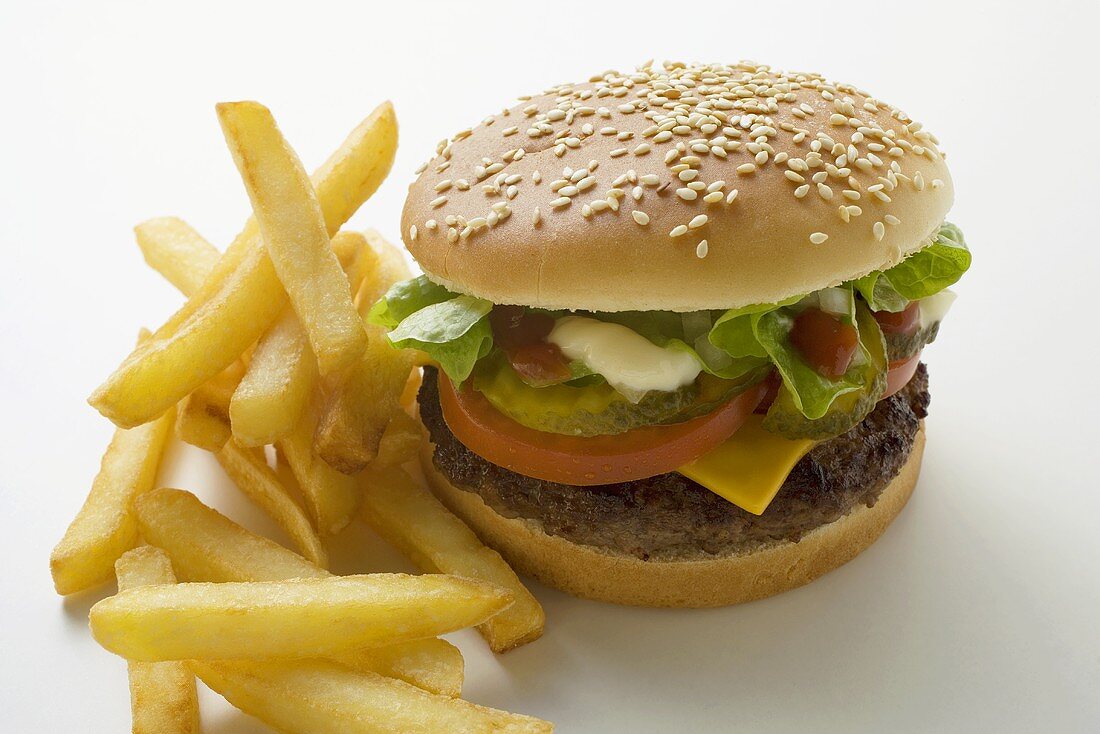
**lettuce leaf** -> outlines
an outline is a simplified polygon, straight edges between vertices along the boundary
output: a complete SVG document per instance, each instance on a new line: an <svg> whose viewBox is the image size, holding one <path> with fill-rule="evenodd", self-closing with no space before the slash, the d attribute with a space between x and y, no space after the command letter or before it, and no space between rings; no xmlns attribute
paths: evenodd
<svg viewBox="0 0 1100 734"><path fill-rule="evenodd" d="M795 407L810 420L822 417L837 398L847 393L860 390L864 383L860 370L854 367L863 355L858 355L849 371L836 380L824 376L804 361L801 355L790 341L789 337L796 317L803 307L784 307L749 315L753 336L777 368L784 386L789 392ZM850 290L846 290L849 300L849 316L841 319L854 326L854 296Z"/></svg>
<svg viewBox="0 0 1100 734"><path fill-rule="evenodd" d="M972 257L966 245L961 230L956 226L945 221L930 245L914 253L898 264L883 272L872 273L853 282L855 288L874 311L898 312L905 309L911 301L921 299L935 294L957 282L970 266Z"/></svg>
<svg viewBox="0 0 1100 734"><path fill-rule="evenodd" d="M403 320L417 311L433 304L449 300L458 295L420 275L412 279L396 283L390 288L384 297L372 306L367 318L369 323L392 329Z"/></svg>
<svg viewBox="0 0 1100 734"><path fill-rule="evenodd" d="M368 322L391 329L387 337L394 348L412 348L421 350L430 356L453 381L460 383L468 378L476 362L491 351L493 340L487 316L493 307L491 302L468 295L458 295L430 281L424 275L393 285L384 298L373 306L368 315Z"/></svg>
<svg viewBox="0 0 1100 734"><path fill-rule="evenodd" d="M828 389L821 391L828 401L828 405L822 412L819 404L812 404L807 412L807 396L815 394L814 389L808 389L806 384L797 379L792 383L784 376L784 382L763 423L764 429L794 439L827 439L844 433L860 423L874 408L886 389L887 377L887 364L886 347L883 335L868 307L861 303L856 306L855 320L859 335L859 351L845 375L837 382L840 386L829 400Z"/></svg>

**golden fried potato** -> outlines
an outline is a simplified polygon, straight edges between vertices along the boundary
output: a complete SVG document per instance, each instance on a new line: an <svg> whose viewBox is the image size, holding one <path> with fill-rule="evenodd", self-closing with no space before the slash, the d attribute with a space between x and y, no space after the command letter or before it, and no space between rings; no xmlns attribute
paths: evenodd
<svg viewBox="0 0 1100 734"><path fill-rule="evenodd" d="M393 349L387 341L384 329L367 324L368 344L364 357L344 375L341 381L329 387L315 437L315 451L331 466L344 473L353 474L363 470L375 457L386 428L398 407L400 397L415 363L415 356L412 352ZM378 257L378 266L365 272L356 297L357 308L364 320L372 305L396 282L408 278L411 274L400 250L374 230L368 230L364 235Z"/></svg>
<svg viewBox="0 0 1100 734"><path fill-rule="evenodd" d="M252 203L254 215L273 266L308 337L322 376L336 373L348 367L366 348L366 335L355 308L346 278L335 255L316 193L302 164L279 130L270 111L257 102L218 103L217 110L224 135Z"/></svg>
<svg viewBox="0 0 1100 734"><path fill-rule="evenodd" d="M304 557L319 567L326 568L328 564L327 553L305 511L282 483L276 473L271 469L258 449L249 449L241 446L231 437L216 455L217 460L234 484L286 532Z"/></svg>
<svg viewBox="0 0 1100 734"><path fill-rule="evenodd" d="M190 583L134 588L103 600L92 607L89 618L93 636L106 649L130 660L241 659L265 660L322 657L363 648L432 637L479 624L511 605L512 594L488 583L446 575L371 574L261 582Z"/></svg>
<svg viewBox="0 0 1100 734"><path fill-rule="evenodd" d="M369 673L357 672L323 661L273 662L192 662L189 666L209 687L224 696L230 703L281 731L321 734L546 734L553 731L553 724L538 719L479 706L462 700L433 695L401 682Z"/></svg>
<svg viewBox="0 0 1100 734"><path fill-rule="evenodd" d="M147 264L159 273L186 296L190 296L197 292L216 265L221 253L188 224L177 217L161 217L148 220L137 225L134 229L137 242Z"/></svg>
<svg viewBox="0 0 1100 734"><path fill-rule="evenodd" d="M229 582L234 581L270 581L294 578L322 578L330 575L298 555L266 538L251 533L202 503L190 493L173 489L157 489L143 495L135 501L133 509L144 539L169 553L176 571L184 578L193 581ZM426 639L333 655L333 659L356 670L371 671L402 680L432 692L450 696L459 696L464 676L463 659L458 649L441 639Z"/></svg>
<svg viewBox="0 0 1100 734"><path fill-rule="evenodd" d="M175 661L153 662L129 661L128 667L133 727L132 734L200 734L198 701L194 676L184 663ZM123 591L147 585L174 584L176 580L168 556L160 550L147 545L125 552L115 564L119 590Z"/></svg>
<svg viewBox="0 0 1100 734"><path fill-rule="evenodd" d="M473 531L447 509L430 492L415 481L401 468L369 469L364 476L365 489L361 513L368 524L425 572L445 573L483 580L510 591L516 601L511 607L480 625L479 629L494 652L501 653L541 637L545 622L545 614L541 606L499 554L481 543Z"/></svg>
<svg viewBox="0 0 1100 734"><path fill-rule="evenodd" d="M306 333L293 309L287 307L273 326L260 340L252 356L247 371L230 401L230 414L234 434L245 447L273 444L291 432L304 413L318 381L317 362ZM356 291L366 271L374 267L378 257L363 235L342 230L332 240L333 249L347 277L349 292Z"/></svg>
<svg viewBox="0 0 1100 734"><path fill-rule="evenodd" d="M337 471L313 452L313 442L318 416L317 396L295 428L277 444L301 489L316 526L324 534L335 534L345 527L354 516L361 498L361 490L356 478Z"/></svg>
<svg viewBox="0 0 1100 734"><path fill-rule="evenodd" d="M301 323L292 309L286 308L271 329L259 340L247 370L228 405L234 434L244 446L260 446L274 443L288 434L301 419L313 393L318 377L317 361Z"/></svg>
<svg viewBox="0 0 1100 734"><path fill-rule="evenodd" d="M403 410L396 410L387 425L380 440L377 453L368 466L372 468L381 469L400 465L415 458L419 447L423 439L423 429L419 420L411 416Z"/></svg>
<svg viewBox="0 0 1100 734"><path fill-rule="evenodd" d="M137 525L130 511L130 502L135 496L152 489L163 452L172 431L176 410L171 406L164 414L152 422L129 429L117 429L102 461L101 466L83 506L51 554L50 566L56 590L61 594L72 594L108 581L113 577L115 560L136 544L138 537Z"/></svg>
<svg viewBox="0 0 1100 734"><path fill-rule="evenodd" d="M220 259L198 292L145 343L138 346L109 379L94 392L89 403L119 426L132 427L154 419L234 361L270 327L286 303L285 293L265 248L256 222L251 219ZM384 103L359 125L342 145L317 171L312 180L329 234L334 234L374 191L389 172L396 148L397 130L392 104Z"/></svg>

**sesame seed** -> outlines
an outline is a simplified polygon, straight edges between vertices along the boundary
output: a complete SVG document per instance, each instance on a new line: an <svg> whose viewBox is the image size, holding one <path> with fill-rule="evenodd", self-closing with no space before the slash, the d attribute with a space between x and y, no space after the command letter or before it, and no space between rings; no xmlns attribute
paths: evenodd
<svg viewBox="0 0 1100 734"><path fill-rule="evenodd" d="M756 164L750 163L744 163L746 164L739 165L736 169L737 174L742 175L746 175L751 174L756 172L757 168Z"/></svg>
<svg viewBox="0 0 1100 734"><path fill-rule="evenodd" d="M688 232L688 227L685 225L678 225L670 231L669 236L673 238L679 237Z"/></svg>
<svg viewBox="0 0 1100 734"><path fill-rule="evenodd" d="M550 206L553 208L558 208L562 207L567 206L571 203L571 199L567 197L563 196L550 201Z"/></svg>
<svg viewBox="0 0 1100 734"><path fill-rule="evenodd" d="M720 202L724 199L724 195L722 191L714 191L710 192L703 196L703 202L710 204Z"/></svg>
<svg viewBox="0 0 1100 734"><path fill-rule="evenodd" d="M416 241L418 234L418 230L416 225L411 225L409 232L409 236L411 241Z"/></svg>
<svg viewBox="0 0 1100 734"><path fill-rule="evenodd" d="M708 215L701 214L694 217L688 224L689 228L694 229L704 226L708 220Z"/></svg>
<svg viewBox="0 0 1100 734"><path fill-rule="evenodd" d="M644 212L635 209L632 213L632 217L635 222L639 225L643 226L648 225L650 219L648 215Z"/></svg>
<svg viewBox="0 0 1100 734"><path fill-rule="evenodd" d="M880 221L876 221L873 226L873 234L876 241L880 241L884 238L885 234L885 225Z"/></svg>
<svg viewBox="0 0 1100 734"><path fill-rule="evenodd" d="M686 201L694 201L698 196L698 192L693 189L687 188L680 188L676 190L677 196Z"/></svg>
<svg viewBox="0 0 1100 734"><path fill-rule="evenodd" d="M734 189L729 192L726 198L726 203L727 205L731 204L736 199L738 195L738 189Z"/></svg>
<svg viewBox="0 0 1100 734"><path fill-rule="evenodd" d="M900 220L895 215L887 214L884 218L885 223L889 225L895 225L900 224Z"/></svg>
<svg viewBox="0 0 1100 734"><path fill-rule="evenodd" d="M824 243L828 239L828 235L824 233L820 232L815 232L809 235L809 239L812 244L819 245Z"/></svg>
<svg viewBox="0 0 1100 734"><path fill-rule="evenodd" d="M795 189L794 194L795 198L803 198L809 191L809 184L804 184Z"/></svg>
<svg viewBox="0 0 1100 734"><path fill-rule="evenodd" d="M696 249L696 256L701 259L705 258L709 252L709 248L707 240L703 239L697 244Z"/></svg>
<svg viewBox="0 0 1100 734"><path fill-rule="evenodd" d="M433 208L437 208L443 206L447 202L448 198L445 196L440 196L430 202L430 206Z"/></svg>

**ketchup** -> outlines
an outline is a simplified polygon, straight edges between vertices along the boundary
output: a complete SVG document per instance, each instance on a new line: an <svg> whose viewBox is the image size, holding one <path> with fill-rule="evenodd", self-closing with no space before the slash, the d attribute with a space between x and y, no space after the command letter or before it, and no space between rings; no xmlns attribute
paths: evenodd
<svg viewBox="0 0 1100 734"><path fill-rule="evenodd" d="M914 301L905 309L896 313L884 311L875 312L874 317L885 334L901 335L908 336L918 331L920 320L920 311L919 302Z"/></svg>
<svg viewBox="0 0 1100 734"><path fill-rule="evenodd" d="M798 350L805 361L820 374L828 378L835 379L845 374L858 348L858 333L854 326L847 324L817 308L808 308L800 313L795 319L789 338L793 346Z"/></svg>
<svg viewBox="0 0 1100 734"><path fill-rule="evenodd" d="M568 364L557 345L544 341L554 327L554 319L546 314L531 312L520 306L495 306L489 315L490 325L493 331L495 343L502 348L516 372L527 381L535 384L560 382L568 379L571 375Z"/></svg>

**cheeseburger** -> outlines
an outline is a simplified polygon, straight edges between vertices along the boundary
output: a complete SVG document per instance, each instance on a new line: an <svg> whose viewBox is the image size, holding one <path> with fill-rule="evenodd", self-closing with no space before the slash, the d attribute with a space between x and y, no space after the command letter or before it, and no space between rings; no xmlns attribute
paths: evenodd
<svg viewBox="0 0 1100 734"><path fill-rule="evenodd" d="M934 339L970 256L959 229L944 219L953 199L952 181L936 138L901 110L850 84L744 62L733 65L646 64L630 74L610 71L534 95L441 143L409 191L402 218L403 239L425 275L395 285L370 313L395 347L420 350L426 357L418 408L431 439L423 454L423 467L437 496L522 572L580 597L651 606L715 606L761 598L804 584L849 560L873 543L905 505L919 476L930 388L921 350Z"/></svg>

